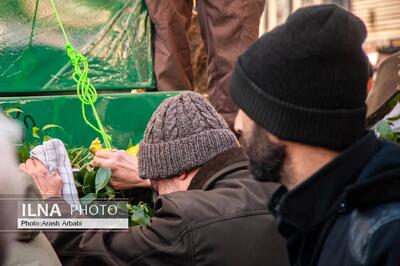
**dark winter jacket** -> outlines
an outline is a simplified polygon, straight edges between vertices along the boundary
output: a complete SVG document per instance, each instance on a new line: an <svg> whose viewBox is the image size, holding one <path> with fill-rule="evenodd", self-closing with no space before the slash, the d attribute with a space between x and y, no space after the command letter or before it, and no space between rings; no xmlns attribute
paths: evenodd
<svg viewBox="0 0 400 266"><path fill-rule="evenodd" d="M394 144L378 140L373 132L369 132L361 139L343 152L335 159L289 193L283 186L275 193L270 203L270 208L278 218L280 232L286 238L290 259L292 265L310 266L314 265L325 266L400 266L400 147Z"/></svg>
<svg viewBox="0 0 400 266"><path fill-rule="evenodd" d="M247 168L247 162L243 152L239 149L234 149L220 154L203 166L192 180L188 191L172 193L158 197L155 205L156 211L151 224L145 227L137 227L131 228L130 232L115 232L103 233L96 231L91 231L84 233L59 233L52 243L63 265L149 265L154 266L163 265L180 266L198 265L239 266L266 265L277 266L289 265L283 238L278 234L274 219L267 207L267 203L276 186L269 184L261 184L252 178Z"/></svg>

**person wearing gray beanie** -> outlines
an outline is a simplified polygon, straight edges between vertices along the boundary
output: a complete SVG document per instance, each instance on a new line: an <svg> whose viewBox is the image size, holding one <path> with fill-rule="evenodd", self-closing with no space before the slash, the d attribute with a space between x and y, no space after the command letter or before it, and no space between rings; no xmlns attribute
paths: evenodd
<svg viewBox="0 0 400 266"><path fill-rule="evenodd" d="M208 102L199 94L192 92L187 92L168 99L162 103L154 113L149 122L139 149L139 176L144 179L149 179L154 180L172 177L194 169L202 165L220 153L239 146L238 142L234 134L230 130L227 124L224 120Z"/></svg>
<svg viewBox="0 0 400 266"><path fill-rule="evenodd" d="M139 149L138 159L122 151L97 152L94 164L110 168L112 172L112 180L109 185L119 189L146 186L151 186L158 194L155 204L155 212L149 224L143 227L139 226L130 228L129 232L108 232L58 233L52 243L63 265L169 265L173 266L200 265L228 265L232 266L259 265L289 266L283 238L279 234L267 205L270 196L277 187L270 183L259 184L250 174L246 155L223 119L203 96L193 92L186 92L164 101L154 113L149 122ZM244 246L240 243L252 243Z"/></svg>

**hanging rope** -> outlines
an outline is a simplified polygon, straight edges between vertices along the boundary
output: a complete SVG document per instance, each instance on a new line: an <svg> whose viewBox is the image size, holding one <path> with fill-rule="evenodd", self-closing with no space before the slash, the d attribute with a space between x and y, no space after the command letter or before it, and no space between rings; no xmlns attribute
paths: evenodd
<svg viewBox="0 0 400 266"><path fill-rule="evenodd" d="M65 49L73 67L73 71L72 78L77 84L77 93L78 97L82 104L82 115L84 120L87 125L100 134L107 149L111 149L111 136L106 133L103 126L96 109L94 104L97 100L97 92L88 75L89 72L88 59L73 47L69 40L55 4L54 0L50 0L52 6L57 20L60 27L62 33L66 42ZM96 121L97 127L91 123L88 119L86 115L86 105L89 105L91 108Z"/></svg>
<svg viewBox="0 0 400 266"><path fill-rule="evenodd" d="M36 0L35 5L35 7L33 19L31 27L31 32L29 40L29 48L33 47L32 46L33 39L34 35L34 30L36 25L37 17L38 10L39 0Z"/></svg>

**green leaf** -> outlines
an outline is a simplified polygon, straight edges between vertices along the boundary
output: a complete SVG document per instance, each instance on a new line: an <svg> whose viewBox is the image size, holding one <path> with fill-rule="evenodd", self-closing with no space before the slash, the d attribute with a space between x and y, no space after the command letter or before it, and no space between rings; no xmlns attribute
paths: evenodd
<svg viewBox="0 0 400 266"><path fill-rule="evenodd" d="M6 110L5 109L5 113L8 115L12 114L13 113L23 113L23 111L21 109L17 108L10 108Z"/></svg>
<svg viewBox="0 0 400 266"><path fill-rule="evenodd" d="M108 185L106 185L105 188L107 193L115 193L116 192L113 188Z"/></svg>
<svg viewBox="0 0 400 266"><path fill-rule="evenodd" d="M83 186L82 189L83 196L85 196L87 194L93 193L90 187L91 186Z"/></svg>
<svg viewBox="0 0 400 266"><path fill-rule="evenodd" d="M26 162L30 157L30 151L28 145L29 144L24 143L23 146L18 149L18 158L20 163Z"/></svg>
<svg viewBox="0 0 400 266"><path fill-rule="evenodd" d="M379 137L386 140L394 141L395 139L395 133L392 128L390 123L388 121L384 120L383 120L379 122L376 127L376 132L378 133L378 137Z"/></svg>
<svg viewBox="0 0 400 266"><path fill-rule="evenodd" d="M108 200L112 200L116 198L114 197L117 196L113 193L107 193L108 195Z"/></svg>
<svg viewBox="0 0 400 266"><path fill-rule="evenodd" d="M107 192L106 193L105 189L100 190L97 194L97 198L103 199L107 199L109 196Z"/></svg>
<svg viewBox="0 0 400 266"><path fill-rule="evenodd" d="M86 171L86 168L83 168L78 171L80 172L75 172L73 173L74 177L74 179L81 183L82 185L83 183L84 177L86 173L87 169Z"/></svg>
<svg viewBox="0 0 400 266"><path fill-rule="evenodd" d="M115 199L116 193L116 192L113 188L108 185L105 188L108 200L110 200Z"/></svg>
<svg viewBox="0 0 400 266"><path fill-rule="evenodd" d="M74 181L75 185L78 190L81 189L82 189L83 185L77 180L75 179Z"/></svg>
<svg viewBox="0 0 400 266"><path fill-rule="evenodd" d="M148 206L148 204L141 202L137 205L133 205L128 204L127 207L129 211L130 215L130 226L141 225L139 226L144 226L150 223L154 212L152 208Z"/></svg>
<svg viewBox="0 0 400 266"><path fill-rule="evenodd" d="M146 213L144 209L140 208L135 210L134 210L131 215L131 225L137 225L144 226L150 223L150 218Z"/></svg>
<svg viewBox="0 0 400 266"><path fill-rule="evenodd" d="M46 125L42 127L43 132L44 131L48 129L55 128L63 129L62 127L54 124L46 124Z"/></svg>
<svg viewBox="0 0 400 266"><path fill-rule="evenodd" d="M96 194L107 185L111 178L111 170L106 168L99 168L99 169L97 172L95 179L95 184Z"/></svg>
<svg viewBox="0 0 400 266"><path fill-rule="evenodd" d="M36 127L33 127L32 130L32 136L35 138L39 139L40 137L37 132L40 131L40 128Z"/></svg>
<svg viewBox="0 0 400 266"><path fill-rule="evenodd" d="M84 206L89 204L95 200L96 200L96 194L94 193L90 193L86 195L80 199L81 204Z"/></svg>
<svg viewBox="0 0 400 266"><path fill-rule="evenodd" d="M43 138L43 141L47 141L52 139L53 138L47 135L46 134Z"/></svg>
<svg viewBox="0 0 400 266"><path fill-rule="evenodd" d="M94 188L95 181L95 177L96 173L95 171L86 171L85 175L84 173L83 184L85 186L87 186L92 189ZM96 192L97 194L97 191Z"/></svg>

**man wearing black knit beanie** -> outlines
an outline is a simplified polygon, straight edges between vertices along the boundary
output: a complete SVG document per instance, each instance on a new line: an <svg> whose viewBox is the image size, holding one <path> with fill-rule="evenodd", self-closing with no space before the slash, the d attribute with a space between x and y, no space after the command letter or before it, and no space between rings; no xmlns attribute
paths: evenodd
<svg viewBox="0 0 400 266"><path fill-rule="evenodd" d="M377 265L381 266L400 265L400 148L395 144L381 141L365 128L366 110L365 102L368 76L368 61L362 47L367 34L365 25L359 18L333 4L303 8L291 15L284 24L263 36L250 47L237 61L231 83L231 96L242 111L243 137L250 160L251 170L254 176L261 181L274 181L282 184L269 203L269 207L276 217L280 233L286 238L291 264L300 266Z"/></svg>

